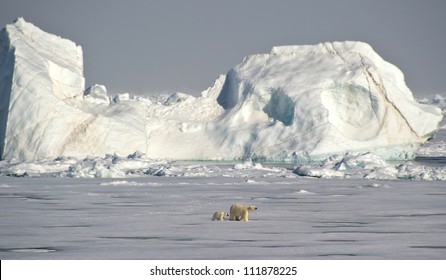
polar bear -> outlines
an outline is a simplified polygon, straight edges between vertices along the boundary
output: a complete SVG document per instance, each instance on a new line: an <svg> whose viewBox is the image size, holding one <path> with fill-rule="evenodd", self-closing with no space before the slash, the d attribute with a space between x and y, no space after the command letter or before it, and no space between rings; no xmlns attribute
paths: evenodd
<svg viewBox="0 0 446 280"><path fill-rule="evenodd" d="M212 221L216 221L215 220L219 221L223 221L225 216L226 217L229 216L228 212L222 211L219 211L215 212L212 218Z"/></svg>
<svg viewBox="0 0 446 280"><path fill-rule="evenodd" d="M237 204L233 204L230 208L230 215L229 220L231 220L231 221L235 219L238 221L242 221L247 222L248 220L248 213L252 211L257 210L257 208L256 206L252 206Z"/></svg>

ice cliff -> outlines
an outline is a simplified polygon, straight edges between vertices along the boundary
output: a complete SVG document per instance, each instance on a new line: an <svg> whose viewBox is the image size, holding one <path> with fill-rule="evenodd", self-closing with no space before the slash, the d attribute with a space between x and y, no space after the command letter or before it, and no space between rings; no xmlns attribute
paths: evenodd
<svg viewBox="0 0 446 280"><path fill-rule="evenodd" d="M304 159L319 160L333 154L343 154L347 152L373 152L387 159L403 159L412 158L419 147L435 132L442 117L441 111L435 107L417 104L405 83L403 74L397 67L385 61L367 44L360 42L335 42L316 45L274 47L270 54L252 55L228 72L225 83L217 99L220 105L226 109L227 119L233 124L237 123L250 124L252 129L231 133L237 141L243 133L246 140L245 150L252 156L293 159L298 161ZM228 141L229 147L234 144Z"/></svg>
<svg viewBox="0 0 446 280"><path fill-rule="evenodd" d="M45 32L20 18L16 22L3 28L0 35L1 44L0 57L1 122L0 126L1 146L0 152L3 159L34 160L44 158L52 158L62 155L84 156L89 154L98 155L116 151L127 153L146 147L146 138L144 120L133 113L134 109L120 106L97 106L89 100L96 100L89 91L84 97L84 83L82 49L73 42Z"/></svg>
<svg viewBox="0 0 446 280"><path fill-rule="evenodd" d="M442 116L439 108L417 103L405 83L403 75L398 68L382 59L369 45L359 42L338 42L307 46L292 46L274 47L270 54L251 55L220 78L198 97L176 92L166 100L155 100L124 93L110 98L104 86L95 85L85 90L81 47L70 41L45 32L20 18L0 32L0 155L2 159L32 160L69 156L80 158L110 154L128 155L138 150L150 158L199 160L224 160L252 158L276 161L295 161L322 160L331 155L349 152L372 152L386 159L408 159L413 157L420 146L435 133Z"/></svg>

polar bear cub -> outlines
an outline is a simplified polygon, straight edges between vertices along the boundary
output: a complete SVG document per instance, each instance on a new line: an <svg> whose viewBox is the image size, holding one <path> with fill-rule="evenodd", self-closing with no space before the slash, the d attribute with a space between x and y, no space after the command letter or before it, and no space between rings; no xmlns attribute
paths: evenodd
<svg viewBox="0 0 446 280"><path fill-rule="evenodd" d="M222 211L219 211L215 212L212 218L212 221L216 221L215 220L219 221L223 221L225 216L226 217L229 216L228 212Z"/></svg>
<svg viewBox="0 0 446 280"><path fill-rule="evenodd" d="M248 213L253 211L258 209L257 208L256 206L252 206L237 204L233 204L230 208L230 215L229 220L231 220L231 221L235 219L238 221L243 221L247 222L248 220Z"/></svg>

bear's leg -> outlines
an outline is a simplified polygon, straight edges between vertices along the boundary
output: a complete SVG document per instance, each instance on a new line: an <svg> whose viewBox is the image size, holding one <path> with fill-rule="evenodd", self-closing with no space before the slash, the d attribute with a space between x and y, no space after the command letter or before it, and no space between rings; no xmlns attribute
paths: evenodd
<svg viewBox="0 0 446 280"><path fill-rule="evenodd" d="M240 211L237 206L236 204L235 204L231 206L230 209L229 214L230 212L230 220L232 221L235 220L233 219L238 220L239 213Z"/></svg>
<svg viewBox="0 0 446 280"><path fill-rule="evenodd" d="M229 220L233 221L234 219L235 218L236 218L234 214L232 213L231 212L229 219Z"/></svg>
<svg viewBox="0 0 446 280"><path fill-rule="evenodd" d="M243 213L242 220L245 222L249 221L248 220L248 213L249 213L246 209Z"/></svg>

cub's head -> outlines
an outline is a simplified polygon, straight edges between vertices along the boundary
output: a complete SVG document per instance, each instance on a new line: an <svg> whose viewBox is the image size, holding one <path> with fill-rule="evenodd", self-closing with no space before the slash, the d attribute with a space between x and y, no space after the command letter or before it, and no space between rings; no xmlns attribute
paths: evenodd
<svg viewBox="0 0 446 280"><path fill-rule="evenodd" d="M257 210L257 207L255 206L248 206L247 208L249 212L256 210Z"/></svg>

